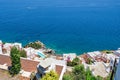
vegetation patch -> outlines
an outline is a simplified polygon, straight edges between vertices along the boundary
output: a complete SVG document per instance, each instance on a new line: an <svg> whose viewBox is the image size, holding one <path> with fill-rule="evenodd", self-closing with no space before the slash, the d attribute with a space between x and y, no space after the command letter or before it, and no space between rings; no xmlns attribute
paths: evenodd
<svg viewBox="0 0 120 80"><path fill-rule="evenodd" d="M107 54L110 54L114 52L110 50L102 50L104 51L100 51Z"/></svg>
<svg viewBox="0 0 120 80"><path fill-rule="evenodd" d="M67 61L67 66L74 66L80 64L80 59L77 57L75 58L71 61Z"/></svg>
<svg viewBox="0 0 120 80"><path fill-rule="evenodd" d="M14 46L11 50L10 54L12 63L12 65L9 71L12 76L13 76L19 73L21 69L20 56L20 51L15 47Z"/></svg>
<svg viewBox="0 0 120 80"><path fill-rule="evenodd" d="M32 42L26 45L25 47L31 47L35 49L39 49L44 48L44 44L39 41L34 41L36 42Z"/></svg>
<svg viewBox="0 0 120 80"><path fill-rule="evenodd" d="M20 57L28 58L27 57L27 55L25 50L23 49L18 51L20 51Z"/></svg>
<svg viewBox="0 0 120 80"><path fill-rule="evenodd" d="M95 77L92 73L89 68L85 69L84 66L85 65L80 64L75 66L74 67L71 73L67 73L63 76L63 80L110 80L111 74L107 77L105 78L103 78L99 76Z"/></svg>
<svg viewBox="0 0 120 80"><path fill-rule="evenodd" d="M48 72L50 73L46 73L46 75L40 80L59 80L59 77L57 73L53 71Z"/></svg>

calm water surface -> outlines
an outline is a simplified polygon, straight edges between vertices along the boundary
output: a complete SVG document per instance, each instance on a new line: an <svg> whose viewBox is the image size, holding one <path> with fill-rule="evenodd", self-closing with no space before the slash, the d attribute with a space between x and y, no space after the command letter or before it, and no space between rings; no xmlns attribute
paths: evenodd
<svg viewBox="0 0 120 80"><path fill-rule="evenodd" d="M52 48L58 53L65 53L74 52L78 54L83 54L81 53L86 52L98 50L113 49L117 49L120 45L120 0L0 0L0 39L4 41L11 42L21 42L25 45L28 42L32 41L39 40L45 43L47 47Z"/></svg>

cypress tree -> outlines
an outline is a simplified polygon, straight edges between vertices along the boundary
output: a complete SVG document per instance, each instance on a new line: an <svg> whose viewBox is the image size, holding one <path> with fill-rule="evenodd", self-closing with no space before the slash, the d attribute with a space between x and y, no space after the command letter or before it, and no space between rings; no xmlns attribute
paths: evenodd
<svg viewBox="0 0 120 80"><path fill-rule="evenodd" d="M10 54L12 63L12 65L10 69L10 74L14 76L14 75L19 73L21 68L20 57L20 51L15 47L14 46L11 50Z"/></svg>

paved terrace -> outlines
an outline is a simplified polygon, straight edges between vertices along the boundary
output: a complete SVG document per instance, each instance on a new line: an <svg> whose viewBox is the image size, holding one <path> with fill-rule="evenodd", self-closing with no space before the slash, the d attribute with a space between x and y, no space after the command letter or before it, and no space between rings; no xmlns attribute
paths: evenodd
<svg viewBox="0 0 120 80"><path fill-rule="evenodd" d="M0 80L20 80L19 77L19 75L17 75L13 77L10 76L8 72L9 71L3 70L0 69Z"/></svg>

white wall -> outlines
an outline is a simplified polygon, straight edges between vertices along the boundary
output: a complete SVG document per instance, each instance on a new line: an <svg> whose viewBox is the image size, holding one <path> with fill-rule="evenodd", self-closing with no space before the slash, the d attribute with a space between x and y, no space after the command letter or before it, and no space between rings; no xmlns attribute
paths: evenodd
<svg viewBox="0 0 120 80"><path fill-rule="evenodd" d="M117 68L117 69L114 80L120 80L120 60L118 65Z"/></svg>
<svg viewBox="0 0 120 80"><path fill-rule="evenodd" d="M2 41L0 41L0 54L2 54Z"/></svg>

